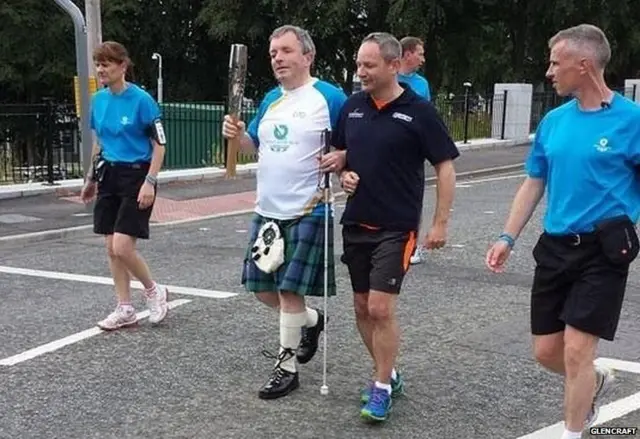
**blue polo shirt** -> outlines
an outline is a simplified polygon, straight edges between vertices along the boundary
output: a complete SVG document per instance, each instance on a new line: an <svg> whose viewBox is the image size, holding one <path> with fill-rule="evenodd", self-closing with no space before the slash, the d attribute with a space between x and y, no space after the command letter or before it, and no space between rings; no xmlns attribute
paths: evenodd
<svg viewBox="0 0 640 439"><path fill-rule="evenodd" d="M543 179L546 184L547 205L544 217L544 230L550 234L590 233L598 221L626 213L635 223L640 215L640 180L637 167L640 163L640 106L616 92L609 107L592 111L583 111L575 99L549 112L542 120L537 130L533 144L526 162L526 171L529 177Z"/></svg>
<svg viewBox="0 0 640 439"><path fill-rule="evenodd" d="M133 163L151 161L153 146L151 139L150 129L154 121L161 117L159 106L147 92L135 84L128 83L127 88L120 94L113 94L109 88L102 88L93 95L91 109L91 127L95 132L104 157L107 161Z"/></svg>
<svg viewBox="0 0 640 439"><path fill-rule="evenodd" d="M433 165L458 157L459 153L446 128L433 105L418 95L409 87L404 85L405 90L398 98L380 108L366 92L359 92L351 95L343 106L332 143L338 149L346 149L347 168L358 173L359 182L355 193L348 198L341 224L361 224L396 231L417 231L419 225L424 193L424 161L428 161Z"/></svg>
<svg viewBox="0 0 640 439"><path fill-rule="evenodd" d="M428 100L431 100L431 97L429 83L426 78L416 72L409 74L398 74L397 77L399 82L405 83L411 87L413 91L422 96Z"/></svg>

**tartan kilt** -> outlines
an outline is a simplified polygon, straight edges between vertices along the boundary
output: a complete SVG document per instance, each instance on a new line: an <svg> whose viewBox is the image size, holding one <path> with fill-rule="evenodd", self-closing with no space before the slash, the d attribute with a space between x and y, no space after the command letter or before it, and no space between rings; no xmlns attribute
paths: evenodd
<svg viewBox="0 0 640 439"><path fill-rule="evenodd" d="M250 238L245 255L242 273L242 283L248 292L256 293L263 292L292 292L304 296L322 297L324 293L324 215L307 215L291 220L275 220L263 217L256 213L252 220ZM251 257L251 251L261 226L268 221L273 221L280 227L285 243L285 261L274 273L263 273L255 264ZM333 215L329 215L328 243L327 292L330 297L336 295Z"/></svg>

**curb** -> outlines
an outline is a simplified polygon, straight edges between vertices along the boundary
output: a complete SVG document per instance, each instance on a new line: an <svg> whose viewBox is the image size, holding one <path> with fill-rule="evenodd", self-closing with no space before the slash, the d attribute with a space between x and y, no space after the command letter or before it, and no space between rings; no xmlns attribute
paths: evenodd
<svg viewBox="0 0 640 439"><path fill-rule="evenodd" d="M7 242L33 243L51 240L57 240L73 236L82 236L93 229L93 224L57 229L0 237L0 243ZM252 213L254 209L246 209L244 210L227 212L192 218L160 223L151 223L149 227L154 228L168 226L173 226L220 218L238 216ZM457 173L457 177L479 177L490 175L522 170L524 167L524 162L519 164L507 165ZM345 192L338 192L334 194L334 199L344 198ZM436 182L436 176L425 178L426 183Z"/></svg>
<svg viewBox="0 0 640 439"><path fill-rule="evenodd" d="M236 176L232 179L226 179L224 168L198 168L190 170L168 171L161 171L158 177L158 184L160 187L174 184L198 182L199 181L229 181L241 179L255 175L257 166L254 162L246 165L238 165L236 172ZM13 199L48 194L52 194L59 197L65 197L78 195L85 181L78 179L57 182L53 185L42 183L35 183L31 185L24 185L24 189L17 189L13 191L2 191L0 186L0 200L7 199Z"/></svg>

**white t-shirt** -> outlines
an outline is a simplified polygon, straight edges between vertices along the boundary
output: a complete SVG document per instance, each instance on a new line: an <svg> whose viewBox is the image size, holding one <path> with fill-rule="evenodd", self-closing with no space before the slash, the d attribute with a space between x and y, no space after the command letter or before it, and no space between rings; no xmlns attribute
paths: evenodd
<svg viewBox="0 0 640 439"><path fill-rule="evenodd" d="M318 159L324 146L323 133L325 129L334 130L342 107L347 98L342 90L326 82L313 78L310 82L292 91L276 88L267 93L261 104L255 117L248 126L247 132L258 148L257 189L256 212L265 217L282 220L291 219L317 212L322 200L322 179L324 175L320 173Z"/></svg>

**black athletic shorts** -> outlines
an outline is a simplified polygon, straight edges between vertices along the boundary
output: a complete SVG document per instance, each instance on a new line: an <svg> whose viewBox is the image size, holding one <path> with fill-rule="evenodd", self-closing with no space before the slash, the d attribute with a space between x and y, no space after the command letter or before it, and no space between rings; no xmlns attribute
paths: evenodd
<svg viewBox="0 0 640 439"><path fill-rule="evenodd" d="M612 261L606 254L596 233L578 235L556 236L543 233L533 250L533 256L536 262L531 298L531 329L533 335L544 335L563 331L567 325L609 341L613 340L616 333L625 292L629 268L629 262ZM621 242L626 240L614 239Z"/></svg>
<svg viewBox="0 0 640 439"><path fill-rule="evenodd" d="M405 275L409 267L410 258L416 247L416 232L387 231L354 225L345 225L342 230L343 240L343 254L341 261L347 265L350 276L353 292L358 293L367 293L373 290L395 294L399 293Z"/></svg>
<svg viewBox="0 0 640 439"><path fill-rule="evenodd" d="M149 239L149 223L154 204L145 209L140 209L137 200L140 189L145 181L149 168L149 164L106 164L102 181L98 183L98 189L97 198L94 209L94 234L109 235L119 233L142 239Z"/></svg>

